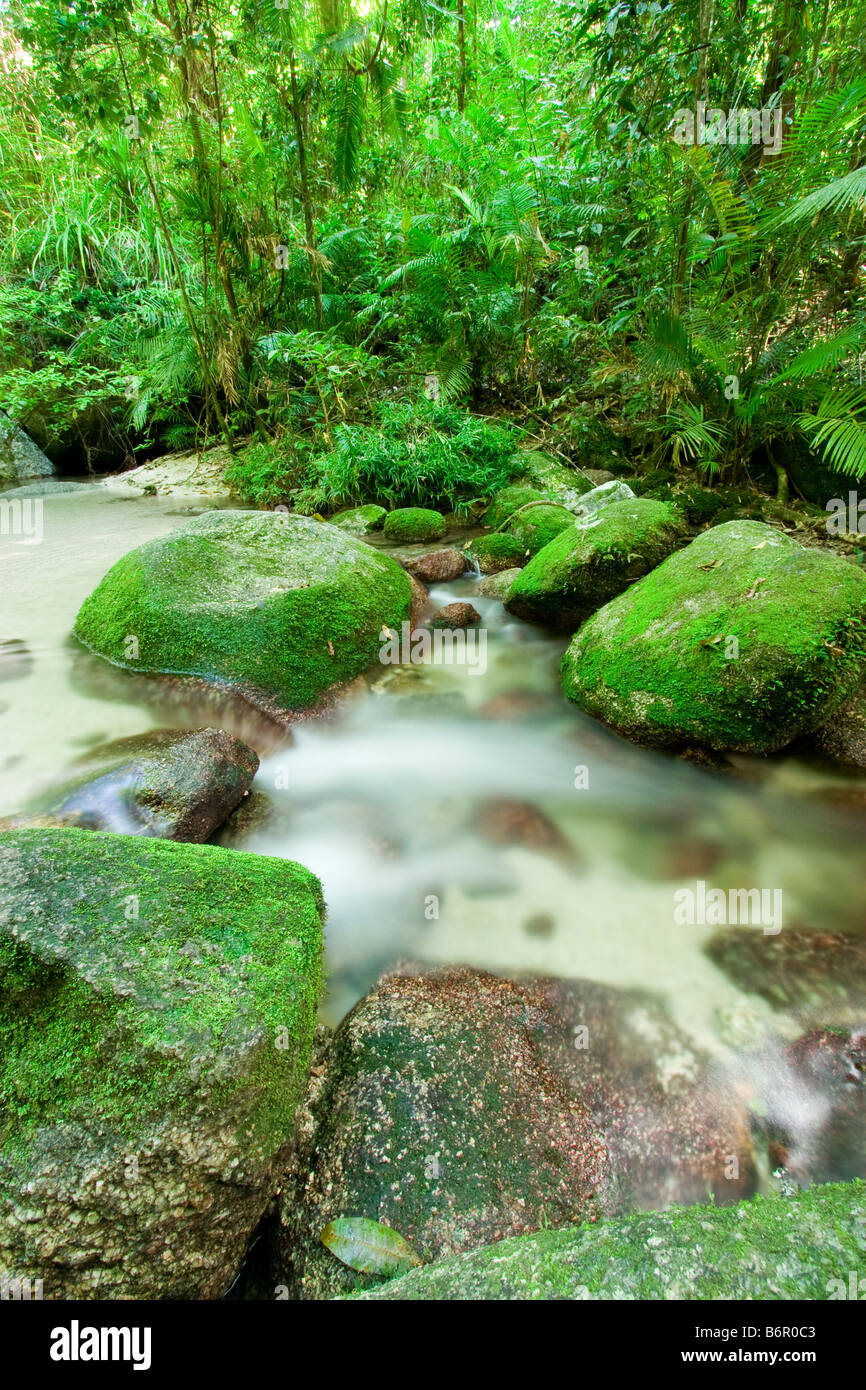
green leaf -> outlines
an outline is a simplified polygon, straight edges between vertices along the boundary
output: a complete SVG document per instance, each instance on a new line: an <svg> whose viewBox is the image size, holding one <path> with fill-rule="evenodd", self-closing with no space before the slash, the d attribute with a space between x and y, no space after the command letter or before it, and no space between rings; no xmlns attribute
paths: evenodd
<svg viewBox="0 0 866 1390"><path fill-rule="evenodd" d="M344 1217L336 1220L325 1226L320 1235L321 1242L344 1264L360 1273L394 1276L422 1264L422 1260L403 1237L389 1226L366 1218Z"/></svg>

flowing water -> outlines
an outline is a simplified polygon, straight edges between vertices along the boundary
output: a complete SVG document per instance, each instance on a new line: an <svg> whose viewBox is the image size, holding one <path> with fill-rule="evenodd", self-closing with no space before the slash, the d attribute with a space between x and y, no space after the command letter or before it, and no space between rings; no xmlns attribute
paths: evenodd
<svg viewBox="0 0 866 1390"><path fill-rule="evenodd" d="M97 483L83 491L45 497L43 538L0 536L0 720L0 815L25 810L66 777L74 760L96 743L158 727L220 723L253 743L263 760L253 788L268 797L267 815L249 818L250 829L217 837L238 848L298 860L321 877L328 906L326 945L329 982L322 1018L334 1025L386 967L402 959L466 963L501 973L536 972L653 989L697 1046L724 1058L731 1048L758 1044L770 1024L770 1008L754 993L740 991L701 949L717 927L676 922L675 892L697 886L781 891L783 927L860 932L862 824L824 805L810 794L838 777L790 758L740 763L739 776L727 777L623 743L564 702L556 671L565 642L508 616L498 601L477 597L477 580L470 577L431 590L431 608L467 597L479 609L487 636L486 671L466 665L377 666L334 716L296 725L289 736L232 703L167 702L159 683L116 671L78 648L69 635L79 605L111 564L135 545L173 529L198 509L188 498L121 498Z"/></svg>

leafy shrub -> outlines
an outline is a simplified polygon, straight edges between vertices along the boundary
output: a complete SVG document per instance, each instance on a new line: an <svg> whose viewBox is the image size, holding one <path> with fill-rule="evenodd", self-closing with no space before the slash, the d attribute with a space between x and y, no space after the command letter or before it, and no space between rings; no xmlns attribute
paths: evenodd
<svg viewBox="0 0 866 1390"><path fill-rule="evenodd" d="M334 431L334 449L311 464L308 483L295 498L296 508L305 511L329 511L341 506L371 501L397 506L421 503L464 514L473 501L489 496L503 488L518 469L513 430L489 424L454 406L421 402L382 403L374 425L340 426Z"/></svg>

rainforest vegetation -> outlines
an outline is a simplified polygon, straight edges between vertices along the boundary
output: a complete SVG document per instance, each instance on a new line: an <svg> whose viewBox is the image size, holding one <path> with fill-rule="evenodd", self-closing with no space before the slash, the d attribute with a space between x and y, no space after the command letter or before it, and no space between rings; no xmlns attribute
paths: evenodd
<svg viewBox="0 0 866 1390"><path fill-rule="evenodd" d="M866 310L866 0L0 0L0 1297L145 1300L179 1305L189 1355L227 1340L190 1334L189 1300L569 1299L733 1301L862 1298L866 1187L866 964L862 874L866 797Z"/></svg>
<svg viewBox="0 0 866 1390"><path fill-rule="evenodd" d="M574 0L323 0L317 5L294 0L11 1L0 18L0 402L69 472L108 471L167 450L225 442L236 482L248 500L313 510L378 494L415 500L394 478L419 445L433 450L439 495L453 504L490 491L510 438L616 471L698 469L706 480L758 483L827 500L809 484L826 464L858 477L866 468L866 393L862 380L866 145L865 10L858 0L684 0L605 4ZM776 144L713 137L674 140L676 113L704 102L708 110L767 112L780 122Z"/></svg>

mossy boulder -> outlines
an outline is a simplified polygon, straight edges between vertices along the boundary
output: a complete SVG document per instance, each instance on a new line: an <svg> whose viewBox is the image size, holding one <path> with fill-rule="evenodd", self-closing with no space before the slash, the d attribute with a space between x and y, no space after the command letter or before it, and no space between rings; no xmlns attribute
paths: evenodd
<svg viewBox="0 0 866 1390"><path fill-rule="evenodd" d="M482 517L483 525L495 530L500 527L521 507L530 502L553 500L552 495L528 484L516 484L503 489L494 496Z"/></svg>
<svg viewBox="0 0 866 1390"><path fill-rule="evenodd" d="M850 1296L849 1271L862 1271L866 1210L866 1184L855 1182L816 1186L789 1197L759 1197L725 1209L704 1205L618 1219L598 1226L549 1230L504 1241L424 1267L358 1296L363 1299L509 1301L613 1300L788 1301L840 1299Z"/></svg>
<svg viewBox="0 0 866 1390"><path fill-rule="evenodd" d="M206 846L67 829L0 834L0 1096L0 1268L44 1280L45 1298L217 1298L226 1290L239 1270L247 1243L279 1182L280 1166L307 1071L322 976L322 901L319 883L306 869L285 861Z"/></svg>
<svg viewBox="0 0 866 1390"><path fill-rule="evenodd" d="M621 991L586 981L504 979L464 967L450 967L413 974L410 967L386 977L345 1019L315 1066L308 1098L299 1114L298 1141L282 1186L273 1283L306 1300L330 1297L371 1280L340 1265L318 1239L323 1226L343 1215L386 1222L400 1232L426 1260L549 1224L591 1221L618 1208L702 1199L709 1189L720 1200L734 1200L752 1190L754 1177L748 1116L743 1100L715 1078L654 997L643 991ZM725 1173L726 1154L740 1160L737 1181Z"/></svg>
<svg viewBox="0 0 866 1390"><path fill-rule="evenodd" d="M570 510L578 504L581 496L592 489L592 483L580 470L568 466L551 456L540 451L532 450L518 453L516 469L519 475L514 479L515 483L536 488Z"/></svg>
<svg viewBox="0 0 866 1390"><path fill-rule="evenodd" d="M356 535L363 535L383 529L385 519L388 514L386 508L373 504L368 504L353 509L345 510L331 517L331 523L340 529Z"/></svg>
<svg viewBox="0 0 866 1390"><path fill-rule="evenodd" d="M168 729L120 739L90 751L76 766L76 775L60 794L49 798L50 810L61 820L81 828L157 836L178 841L204 842L227 818L248 793L260 761L253 750L225 730L203 729L193 731Z"/></svg>
<svg viewBox="0 0 866 1390"><path fill-rule="evenodd" d="M442 539L446 532L446 520L440 512L425 508L410 507L397 509L387 514L384 523L384 534L387 539L396 543L417 543Z"/></svg>
<svg viewBox="0 0 866 1390"><path fill-rule="evenodd" d="M562 661L563 688L568 697L613 728L640 743L674 749L696 745L719 751L771 753L824 723L861 682L865 665L866 576L852 564L822 550L806 549L776 529L758 522L736 520L706 531L590 618L573 639Z"/></svg>
<svg viewBox="0 0 866 1390"><path fill-rule="evenodd" d="M503 531L519 543L525 555L534 556L567 527L573 526L574 520L573 514L565 508L552 503L532 503L515 512L505 524Z"/></svg>
<svg viewBox="0 0 866 1390"><path fill-rule="evenodd" d="M381 626L398 626L409 613L411 590L409 578L395 561L332 526L289 514L224 511L203 514L166 536L147 542L117 562L82 606L75 623L75 635L93 651L118 666L137 671L195 678L235 690L257 706L278 712L301 712L320 702L331 688L349 681L377 658Z"/></svg>
<svg viewBox="0 0 866 1390"><path fill-rule="evenodd" d="M513 567L487 576L478 583L478 596L503 600L520 571L519 567Z"/></svg>
<svg viewBox="0 0 866 1390"><path fill-rule="evenodd" d="M607 504L583 526L572 523L535 555L516 578L504 601L509 613L559 630L574 631L586 618L667 557L687 533L681 516L671 505L648 499L634 499Z"/></svg>
<svg viewBox="0 0 866 1390"><path fill-rule="evenodd" d="M471 562L477 565L482 574L493 574L506 569L523 566L526 559L525 551L517 539L500 531L474 538L467 549L467 554Z"/></svg>

